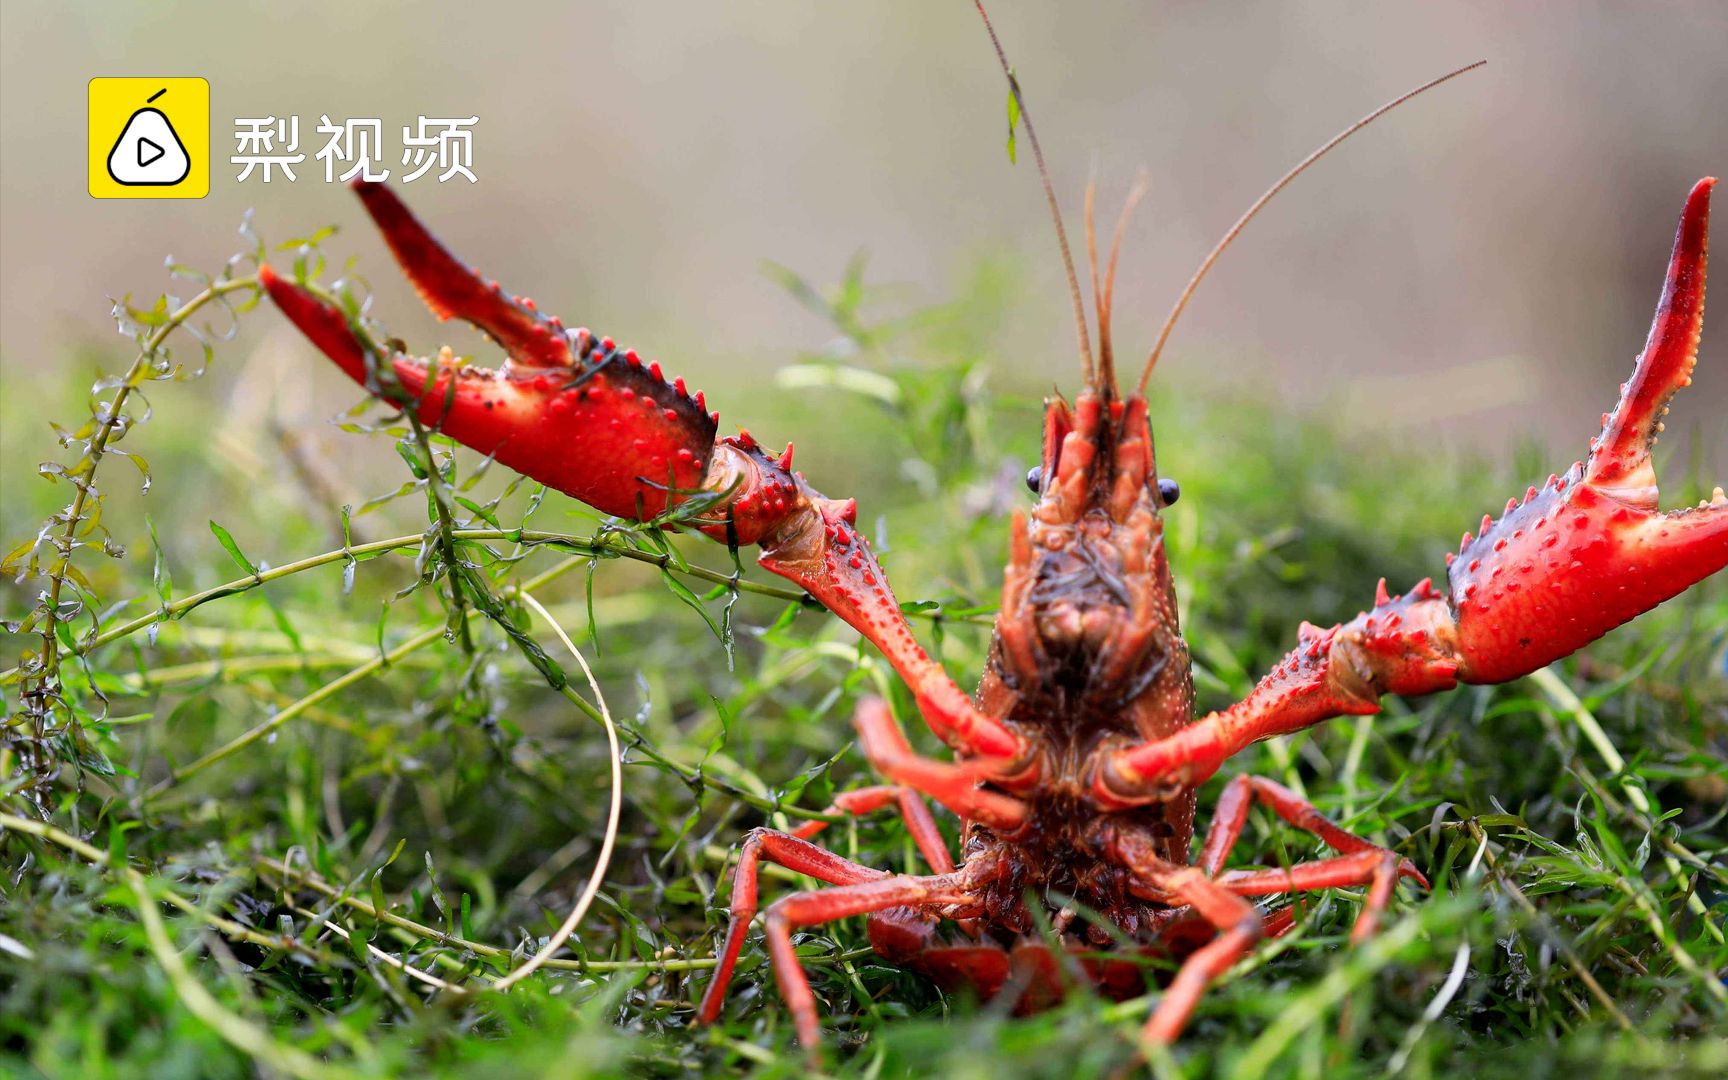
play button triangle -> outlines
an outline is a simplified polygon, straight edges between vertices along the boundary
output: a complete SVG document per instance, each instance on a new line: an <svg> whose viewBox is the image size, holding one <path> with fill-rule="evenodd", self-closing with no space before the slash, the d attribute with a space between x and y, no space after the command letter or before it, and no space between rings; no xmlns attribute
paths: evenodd
<svg viewBox="0 0 1728 1080"><path fill-rule="evenodd" d="M108 172L115 181L123 185L166 186L177 184L191 172L189 155L167 116L157 108L146 106L133 113L117 139L107 159Z"/></svg>

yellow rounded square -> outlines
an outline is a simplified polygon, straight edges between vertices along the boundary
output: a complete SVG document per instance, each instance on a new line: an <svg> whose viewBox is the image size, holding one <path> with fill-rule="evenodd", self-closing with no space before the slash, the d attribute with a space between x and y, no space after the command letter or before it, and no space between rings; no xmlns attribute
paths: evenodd
<svg viewBox="0 0 1728 1080"><path fill-rule="evenodd" d="M210 185L210 96L208 80L197 77L93 77L88 84L87 140L88 192L94 198L192 199L207 196Z"/></svg>

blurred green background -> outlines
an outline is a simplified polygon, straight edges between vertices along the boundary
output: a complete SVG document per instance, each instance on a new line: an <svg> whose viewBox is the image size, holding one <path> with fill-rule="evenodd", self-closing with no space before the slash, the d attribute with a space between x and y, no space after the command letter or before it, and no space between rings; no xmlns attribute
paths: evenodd
<svg viewBox="0 0 1728 1080"><path fill-rule="evenodd" d="M755 271L764 257L828 278L862 248L877 274L940 299L983 251L1025 256L1026 300L1011 315L997 367L1033 388L1071 379L1063 290L1031 165L1005 165L1002 80L967 2L690 4L162 3L146 5L10 0L0 10L4 153L0 158L0 357L9 401L55 393L67 344L108 344L105 297L155 291L163 254L203 266L228 255L239 212L254 206L266 236L299 235L317 223L358 224L358 208L310 162L318 115L381 117L391 133L418 114L478 116L474 184L417 182L410 196L467 258L573 320L616 329L737 411L751 406L733 393L820 330ZM1002 4L995 16L1046 143L1058 192L1072 216L1090 171L1112 210L1137 169L1147 169L1152 192L1129 237L1118 304L1123 347L1145 343L1202 252L1269 181L1340 127L1400 91L1477 57L1490 65L1384 121L1282 197L1223 263L1188 315L1167 372L1275 388L1297 402L1348 406L1351 426L1388 424L1405 439L1478 438L1492 451L1527 433L1574 446L1641 343L1679 202L1698 176L1721 171L1728 140L1728 10L1719 4ZM84 82L93 75L200 74L212 81L216 164L211 197L197 202L92 201L82 184ZM234 183L232 118L298 113L308 164L295 184ZM354 234L340 248L366 256L385 311L411 341L431 337L369 236ZM1677 431L1722 413L1728 394L1726 365L1707 362L1677 410ZM326 374L295 374L315 389L283 403L293 424L316 425L331 394ZM235 364L198 391L220 401Z"/></svg>

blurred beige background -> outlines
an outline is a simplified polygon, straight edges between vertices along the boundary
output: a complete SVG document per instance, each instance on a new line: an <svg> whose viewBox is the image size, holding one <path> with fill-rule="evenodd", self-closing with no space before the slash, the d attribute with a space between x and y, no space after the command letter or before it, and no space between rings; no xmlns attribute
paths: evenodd
<svg viewBox="0 0 1728 1080"><path fill-rule="evenodd" d="M312 162L317 115L382 117L389 134L417 114L477 115L473 184L416 182L407 194L463 256L569 319L614 334L704 386L731 418L748 419L746 380L828 335L757 270L769 258L826 284L864 247L874 280L910 282L927 301L943 300L981 254L1022 254L1029 302L1014 314L1013 353L994 357L1005 381L1029 389L1072 380L1069 316L1029 156L1011 169L1004 155L1004 85L974 12L964 0L611 4L95 3L7 0L0 8L0 362L6 395L46 393L34 373L75 361L71 345L115 343L104 296L161 292L163 256L213 268L239 244L233 227L250 206L265 237L280 241L333 221L345 228L330 253L360 256L394 330L419 343L436 337L347 195ZM1491 65L1386 118L1290 188L1222 261L1171 343L1167 377L1282 387L1304 403L1343 405L1416 438L1481 438L1490 450L1526 431L1561 443L1572 460L1644 338L1679 204L1695 178L1728 168L1728 4L995 3L992 14L1021 77L1072 221L1088 171L1096 167L1110 215L1137 166L1149 169L1152 191L1129 239L1118 296L1118 342L1137 355L1209 243L1273 178L1344 124L1412 85L1480 56ZM186 202L92 201L83 177L85 81L93 75L201 74L212 82L217 164L210 198ZM298 112L307 160L296 183L234 183L232 118ZM1718 314L1694 388L1677 403L1674 430L1702 429L1716 451L1728 406L1728 330ZM333 382L308 414L323 416L353 398ZM223 371L190 392L220 401Z"/></svg>

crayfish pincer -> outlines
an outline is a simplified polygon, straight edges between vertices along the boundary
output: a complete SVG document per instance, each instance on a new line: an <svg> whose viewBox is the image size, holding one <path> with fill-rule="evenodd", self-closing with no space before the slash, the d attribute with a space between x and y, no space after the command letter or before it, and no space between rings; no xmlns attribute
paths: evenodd
<svg viewBox="0 0 1728 1080"><path fill-rule="evenodd" d="M609 514L643 521L694 498L704 509L684 524L723 542L759 547L761 566L791 580L875 645L911 690L922 718L954 755L943 761L915 753L883 700L863 700L854 717L863 752L886 783L840 795L833 813L897 807L931 873L891 873L841 857L811 842L822 821L792 833L759 827L744 838L731 886L730 923L697 1016L717 1019L758 905L762 859L829 883L768 904L763 927L773 968L802 1044L819 1045L818 1005L792 946L795 929L864 914L875 949L943 984L990 996L1011 987L1025 1009L1061 994L1060 969L1084 969L1107 994L1140 993L1148 955L1177 966L1145 1029L1147 1040L1174 1040L1208 983L1260 939L1291 927L1290 908L1262 908L1252 899L1341 886L1366 888L1353 939L1371 936L1400 878L1427 884L1413 863L1330 822L1300 796L1272 781L1242 774L1227 783L1195 858L1196 787L1251 743L1344 715L1375 714L1383 694L1418 695L1518 678L1562 657L1728 566L1728 496L1667 513L1659 509L1651 450L1670 398L1691 380L1702 320L1711 178L1688 195L1648 343L1584 460L1530 488L1464 538L1442 576L1392 595L1382 579L1371 608L1341 626L1300 626L1296 647L1238 704L1197 718L1189 652L1180 627L1161 514L1178 490L1159 477L1145 390L1157 348L1131 392L1119 389L1109 331L1115 251L1103 276L1090 243L1095 316L1089 320L1067 252L1085 382L1074 400L1048 400L1034 507L1013 517L994 637L976 694L967 694L917 643L848 500L829 499L747 433L725 438L702 395L610 338L565 325L472 271L448 252L386 187L362 182L355 189L406 273L436 315L466 319L490 336L508 357L496 371L383 346L330 302L265 267L260 275L274 303L345 372L475 450ZM1226 861L1256 801L1336 853L1274 870L1225 872ZM963 820L960 852L946 848L926 796ZM1115 928L1075 925L1075 909L1090 910ZM1055 896L1071 898L1061 909L1032 910Z"/></svg>

